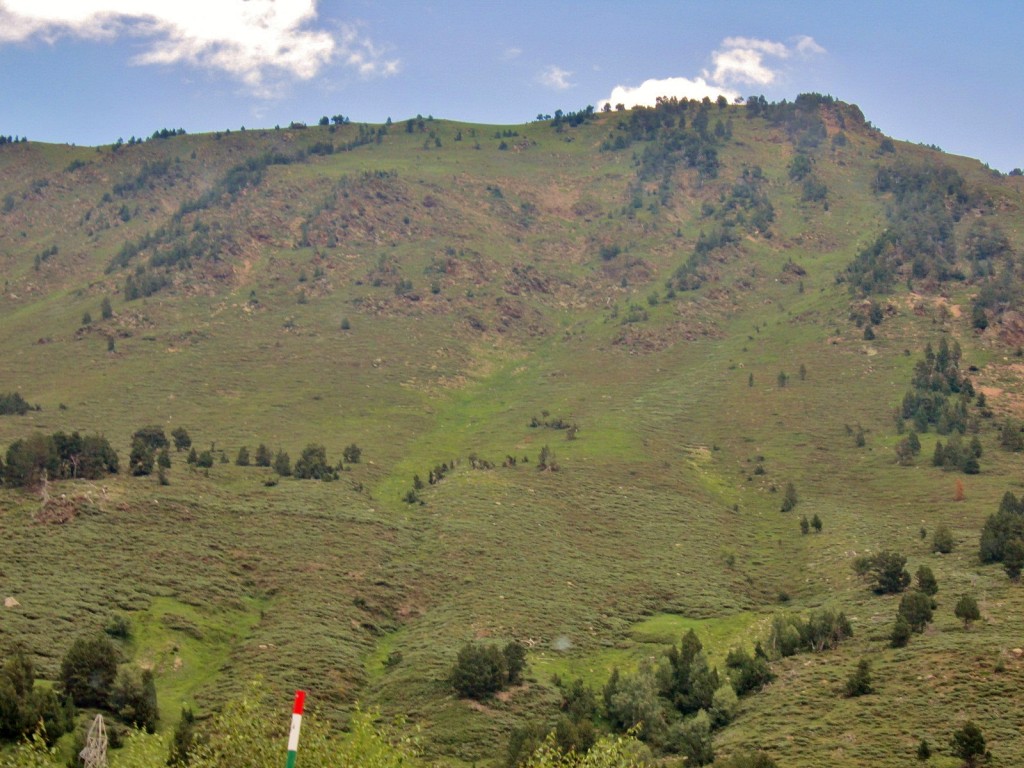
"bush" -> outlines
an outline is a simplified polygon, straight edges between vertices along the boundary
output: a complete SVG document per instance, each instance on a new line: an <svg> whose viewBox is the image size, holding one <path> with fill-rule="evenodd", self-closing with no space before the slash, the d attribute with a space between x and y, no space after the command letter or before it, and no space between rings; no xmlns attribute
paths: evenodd
<svg viewBox="0 0 1024 768"><path fill-rule="evenodd" d="M354 443L352 443L343 450L343 461L350 464L355 464L360 462L361 454L361 449Z"/></svg>

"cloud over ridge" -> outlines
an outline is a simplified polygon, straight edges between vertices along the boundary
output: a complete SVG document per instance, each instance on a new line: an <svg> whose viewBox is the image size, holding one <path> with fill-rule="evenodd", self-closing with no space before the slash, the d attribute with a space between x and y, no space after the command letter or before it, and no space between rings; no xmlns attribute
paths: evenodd
<svg viewBox="0 0 1024 768"><path fill-rule="evenodd" d="M608 98L599 101L598 106L623 104L627 107L654 105L658 97L701 99L705 97L716 99L720 94L732 102L741 95L734 87L741 85L771 85L779 75L778 62L796 57L804 58L827 53L811 36L795 37L792 45L770 40L744 37L727 37L711 55L712 70L704 69L697 78L673 77L646 80L639 86L617 85Z"/></svg>
<svg viewBox="0 0 1024 768"><path fill-rule="evenodd" d="M363 76L388 76L398 71L399 61L386 59L384 53L354 26L342 26L335 34L313 26L317 20L316 0L181 0L158 4L141 0L0 0L0 44L39 38L52 44L64 36L101 40L125 36L142 39L146 47L132 62L141 65L184 63L195 67L217 69L238 78L256 93L269 96L268 80L282 77L309 80L334 61L340 61Z"/></svg>

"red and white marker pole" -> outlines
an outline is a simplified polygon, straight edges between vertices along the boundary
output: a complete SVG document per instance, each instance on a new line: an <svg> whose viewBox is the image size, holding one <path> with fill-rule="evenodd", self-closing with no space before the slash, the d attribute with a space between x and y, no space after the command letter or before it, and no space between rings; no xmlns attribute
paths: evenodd
<svg viewBox="0 0 1024 768"><path fill-rule="evenodd" d="M301 690L297 690L295 696L293 711L288 742L288 751L286 768L294 768L296 761L298 744L305 697L305 692Z"/></svg>

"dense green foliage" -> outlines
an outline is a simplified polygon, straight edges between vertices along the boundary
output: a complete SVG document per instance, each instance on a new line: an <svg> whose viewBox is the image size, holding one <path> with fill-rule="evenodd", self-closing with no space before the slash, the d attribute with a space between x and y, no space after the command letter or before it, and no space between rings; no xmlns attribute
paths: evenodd
<svg viewBox="0 0 1024 768"><path fill-rule="evenodd" d="M119 467L119 458L106 438L96 435L81 436L78 432L70 433L58 432L51 435L36 433L26 438L17 440L8 447L1 477L7 485L21 487L34 486L44 479L99 479L107 474L116 473Z"/></svg>

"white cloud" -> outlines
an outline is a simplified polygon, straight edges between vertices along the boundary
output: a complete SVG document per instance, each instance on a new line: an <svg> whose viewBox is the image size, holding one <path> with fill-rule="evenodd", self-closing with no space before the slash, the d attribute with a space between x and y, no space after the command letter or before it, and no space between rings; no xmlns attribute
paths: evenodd
<svg viewBox="0 0 1024 768"><path fill-rule="evenodd" d="M801 36L797 38L796 47L797 52L803 55L819 55L827 53L826 49L819 44L811 36Z"/></svg>
<svg viewBox="0 0 1024 768"><path fill-rule="evenodd" d="M804 58L826 53L825 49L810 36L798 36L793 45L764 39L741 37L727 37L711 55L713 69L704 71L696 78L676 77L647 80L637 87L617 85L609 97L600 101L599 106L622 103L627 106L653 106L659 96L702 100L705 96L715 100L719 94L733 102L740 94L730 86L742 84L769 85L776 80L780 72L777 62L792 58L794 53Z"/></svg>
<svg viewBox="0 0 1024 768"><path fill-rule="evenodd" d="M644 81L639 87L616 86L609 97L599 102L597 106L600 110L607 103L613 106L622 104L629 108L636 106L653 106L659 97L674 97L678 99L702 99L706 96L714 100L721 94L731 101L740 94L729 89L710 84L700 77L691 80L683 77L671 77L662 79L651 79Z"/></svg>
<svg viewBox="0 0 1024 768"><path fill-rule="evenodd" d="M521 56L523 52L521 48L514 46L507 46L502 53L501 58L505 60L514 60Z"/></svg>
<svg viewBox="0 0 1024 768"><path fill-rule="evenodd" d="M565 90L573 86L569 79L573 73L563 69L555 65L550 65L541 73L540 78L541 83L547 87L557 90Z"/></svg>
<svg viewBox="0 0 1024 768"><path fill-rule="evenodd" d="M314 27L317 17L316 0L179 0L158 4L141 0L0 0L0 44L38 38L52 44L64 36L100 39L128 36L143 39L146 49L132 60L139 65L182 63L225 71L243 82L257 93L268 94L267 80L283 77L310 79L332 61L339 60L363 76L388 76L396 73L400 65L353 26L343 26L334 34Z"/></svg>

